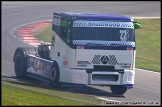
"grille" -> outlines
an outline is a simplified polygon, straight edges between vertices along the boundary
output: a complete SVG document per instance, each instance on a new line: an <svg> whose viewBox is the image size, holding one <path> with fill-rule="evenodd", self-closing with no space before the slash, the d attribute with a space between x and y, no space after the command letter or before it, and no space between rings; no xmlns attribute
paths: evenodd
<svg viewBox="0 0 162 107"><path fill-rule="evenodd" d="M113 66L102 66L94 65L93 71L115 71L115 67Z"/></svg>

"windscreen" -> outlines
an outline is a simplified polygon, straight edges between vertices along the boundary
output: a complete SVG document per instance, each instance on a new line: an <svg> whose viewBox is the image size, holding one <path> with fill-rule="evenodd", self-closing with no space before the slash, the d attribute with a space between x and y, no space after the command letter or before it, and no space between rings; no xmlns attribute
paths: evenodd
<svg viewBox="0 0 162 107"><path fill-rule="evenodd" d="M103 41L120 41L124 42L125 41L130 42L134 42L134 27L132 22L118 22L102 21L74 21L73 24L73 40L86 40Z"/></svg>

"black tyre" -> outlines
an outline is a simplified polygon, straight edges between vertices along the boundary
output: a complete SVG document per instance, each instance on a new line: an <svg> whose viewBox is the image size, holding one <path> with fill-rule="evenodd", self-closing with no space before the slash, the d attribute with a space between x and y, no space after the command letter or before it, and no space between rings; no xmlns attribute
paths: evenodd
<svg viewBox="0 0 162 107"><path fill-rule="evenodd" d="M18 48L16 51L14 58L14 65L16 77L19 79L24 79L26 76L26 72L27 68L26 64L27 66L26 61L26 55L25 57L24 53L21 48Z"/></svg>
<svg viewBox="0 0 162 107"><path fill-rule="evenodd" d="M58 66L56 62L54 62L50 70L50 81L49 82L51 86L56 87L60 85L59 78L60 75Z"/></svg>
<svg viewBox="0 0 162 107"><path fill-rule="evenodd" d="M122 95L127 91L127 87L123 85L112 85L114 86L110 86L110 88L113 94Z"/></svg>

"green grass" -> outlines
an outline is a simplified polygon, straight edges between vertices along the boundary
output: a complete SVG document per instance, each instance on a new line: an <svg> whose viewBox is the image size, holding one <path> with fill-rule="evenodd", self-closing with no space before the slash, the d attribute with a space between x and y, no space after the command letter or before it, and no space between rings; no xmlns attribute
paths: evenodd
<svg viewBox="0 0 162 107"><path fill-rule="evenodd" d="M142 29L137 29L136 32L136 68L139 68L149 70L160 72L160 41L160 26L161 24L160 19L135 19L135 21L137 21L141 23L142 27ZM48 28L42 32L37 32L36 37L37 38L44 41L49 42L50 42L51 37L51 33L52 31L50 26L49 28Z"/></svg>
<svg viewBox="0 0 162 107"><path fill-rule="evenodd" d="M69 100L70 99L61 98L61 95L60 97L54 96L53 96L51 92L51 95L50 95L43 93L42 93L38 91L33 91L28 89L24 89L23 86L19 85L13 85L5 84L7 83L2 81L2 96L1 94L2 98L2 106L10 106L23 105L27 106L28 105L32 106L31 105L37 106L41 105L41 106L45 105L43 106L66 106L64 105L68 106L73 105L71 106L79 105L77 106L86 105L93 105L91 104L85 103L77 101Z"/></svg>
<svg viewBox="0 0 162 107"><path fill-rule="evenodd" d="M142 29L140 29L136 30L136 68L140 68L150 70L156 71L160 72L160 41L160 26L161 24L160 19L138 19L134 20L137 21L141 23L142 27Z"/></svg>
<svg viewBox="0 0 162 107"><path fill-rule="evenodd" d="M40 32L38 31L32 33L37 36L34 36L40 40L43 40L45 42L50 42L52 35L51 37L52 33L52 27L51 26L47 28Z"/></svg>

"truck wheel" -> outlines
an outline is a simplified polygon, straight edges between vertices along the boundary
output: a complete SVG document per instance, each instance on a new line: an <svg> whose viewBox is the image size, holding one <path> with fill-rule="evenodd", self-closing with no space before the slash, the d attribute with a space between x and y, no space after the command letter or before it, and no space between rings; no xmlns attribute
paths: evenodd
<svg viewBox="0 0 162 107"><path fill-rule="evenodd" d="M22 79L26 77L26 70L27 70L26 66L27 68L26 63L26 59L22 51L18 49L20 49L21 48L17 49L16 54L15 52L14 63L15 61L14 65L16 77L19 79Z"/></svg>
<svg viewBox="0 0 162 107"><path fill-rule="evenodd" d="M60 85L59 78L60 73L59 75L59 69L57 64L54 62L50 70L50 82L49 82L51 86L56 87Z"/></svg>
<svg viewBox="0 0 162 107"><path fill-rule="evenodd" d="M127 87L124 85L112 85L114 86L110 86L110 88L112 92L113 93L118 95L122 95L127 91Z"/></svg>

